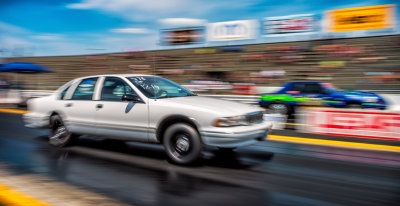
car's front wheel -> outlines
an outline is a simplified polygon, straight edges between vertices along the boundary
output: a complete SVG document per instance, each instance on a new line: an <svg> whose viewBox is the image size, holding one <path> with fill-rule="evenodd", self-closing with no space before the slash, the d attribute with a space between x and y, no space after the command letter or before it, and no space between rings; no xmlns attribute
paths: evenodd
<svg viewBox="0 0 400 206"><path fill-rule="evenodd" d="M168 156L171 161L175 163L184 165L193 163L197 161L201 157L202 147L202 143L199 134L196 129L189 125L184 123L176 123L167 128L164 134L163 143L165 149Z"/></svg>
<svg viewBox="0 0 400 206"><path fill-rule="evenodd" d="M59 147L61 147L66 146L70 144L75 140L76 136L73 135L67 128L59 115L53 115L50 119L50 126L49 143L54 146Z"/></svg>

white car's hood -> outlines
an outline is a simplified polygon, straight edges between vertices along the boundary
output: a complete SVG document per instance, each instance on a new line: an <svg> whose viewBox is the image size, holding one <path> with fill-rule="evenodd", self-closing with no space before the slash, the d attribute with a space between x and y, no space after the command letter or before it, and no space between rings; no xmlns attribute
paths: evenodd
<svg viewBox="0 0 400 206"><path fill-rule="evenodd" d="M219 113L222 115L230 116L237 115L242 115L248 113L259 111L263 111L260 107L237 102L218 99L214 98L197 96L189 96L187 97L176 97L172 98L160 99L161 101L165 101L165 103L170 103L173 105L182 105L182 107L189 107L206 109L215 112Z"/></svg>

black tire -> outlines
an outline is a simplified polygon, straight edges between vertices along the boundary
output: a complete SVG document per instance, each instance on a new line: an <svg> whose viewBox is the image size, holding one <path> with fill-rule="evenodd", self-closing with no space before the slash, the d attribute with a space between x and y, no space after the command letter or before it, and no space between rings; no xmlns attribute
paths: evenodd
<svg viewBox="0 0 400 206"><path fill-rule="evenodd" d="M268 105L268 109L272 112L275 112L280 114L284 114L285 115L290 114L291 111L289 106L283 103L279 102L276 102L272 103Z"/></svg>
<svg viewBox="0 0 400 206"><path fill-rule="evenodd" d="M58 115L53 115L50 119L50 126L49 143L54 146L58 147L62 147L67 146L72 144L77 137L75 135L68 131L67 127L64 124L60 116Z"/></svg>
<svg viewBox="0 0 400 206"><path fill-rule="evenodd" d="M163 143L165 149L168 156L171 161L177 164L186 165L194 163L200 159L203 145L201 141L200 136L196 129L189 125L184 123L176 123L167 128L164 134Z"/></svg>

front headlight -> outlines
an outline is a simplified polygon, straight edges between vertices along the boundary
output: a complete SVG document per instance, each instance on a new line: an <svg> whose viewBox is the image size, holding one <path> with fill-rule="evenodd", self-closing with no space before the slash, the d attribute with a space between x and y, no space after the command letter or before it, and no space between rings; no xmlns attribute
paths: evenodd
<svg viewBox="0 0 400 206"><path fill-rule="evenodd" d="M244 115L240 115L240 116L229 117L221 118L216 119L213 123L213 126L220 127L241 126L239 125L248 125L246 118Z"/></svg>

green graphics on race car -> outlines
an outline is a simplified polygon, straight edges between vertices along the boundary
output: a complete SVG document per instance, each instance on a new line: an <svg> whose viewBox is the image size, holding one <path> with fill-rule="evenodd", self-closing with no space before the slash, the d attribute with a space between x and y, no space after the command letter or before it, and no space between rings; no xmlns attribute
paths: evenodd
<svg viewBox="0 0 400 206"><path fill-rule="evenodd" d="M267 95L263 95L259 98L263 101L267 101L272 102L277 101L286 102L290 102L298 104L307 105L320 105L324 103L337 103L338 101L325 100L321 98L312 97L298 96L293 96L286 94L265 94Z"/></svg>
<svg viewBox="0 0 400 206"><path fill-rule="evenodd" d="M276 101L293 102L304 102L309 100L309 98L307 97L294 97L290 95L284 94L268 94L260 97L262 101Z"/></svg>

